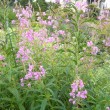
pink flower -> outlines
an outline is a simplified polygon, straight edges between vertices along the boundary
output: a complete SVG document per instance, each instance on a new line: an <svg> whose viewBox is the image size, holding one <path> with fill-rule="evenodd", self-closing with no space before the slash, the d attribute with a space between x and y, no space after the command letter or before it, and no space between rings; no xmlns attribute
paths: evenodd
<svg viewBox="0 0 110 110"><path fill-rule="evenodd" d="M52 21L48 21L47 25L52 26L53 22Z"/></svg>
<svg viewBox="0 0 110 110"><path fill-rule="evenodd" d="M11 23L14 24L17 22L14 20L12 20Z"/></svg>
<svg viewBox="0 0 110 110"><path fill-rule="evenodd" d="M56 50L60 49L59 48L59 45L57 44L56 44L52 47Z"/></svg>
<svg viewBox="0 0 110 110"><path fill-rule="evenodd" d="M57 2L55 3L60 3L60 0L54 0Z"/></svg>
<svg viewBox="0 0 110 110"><path fill-rule="evenodd" d="M27 80L32 78L33 76L33 72L29 72L25 75L24 79Z"/></svg>
<svg viewBox="0 0 110 110"><path fill-rule="evenodd" d="M33 80L38 80L45 76L46 70L42 67L44 66L40 66L39 68L40 72L36 71L36 72L33 71L34 67L34 65L31 65L29 64L28 72L27 73L24 77L25 78L21 78L20 80L21 86L24 86L24 82L30 80L28 81ZM29 82L27 86L30 87L31 86L31 82L30 84Z"/></svg>
<svg viewBox="0 0 110 110"><path fill-rule="evenodd" d="M20 21L20 25L22 28L25 27L29 27L29 23L30 24L28 20L24 18L20 18L19 21Z"/></svg>
<svg viewBox="0 0 110 110"><path fill-rule="evenodd" d="M42 72L40 72L42 76L44 76L46 72L44 68L42 67L44 66L40 66L39 70Z"/></svg>
<svg viewBox="0 0 110 110"><path fill-rule="evenodd" d="M40 72L34 72L34 79L37 80L41 79L41 75L42 76Z"/></svg>
<svg viewBox="0 0 110 110"><path fill-rule="evenodd" d="M34 69L34 65L31 65L29 64L28 72L29 70L30 72Z"/></svg>
<svg viewBox="0 0 110 110"><path fill-rule="evenodd" d="M72 103L73 105L76 104L76 101L73 101Z"/></svg>
<svg viewBox="0 0 110 110"><path fill-rule="evenodd" d="M67 23L71 20L68 19L66 19L65 22Z"/></svg>
<svg viewBox="0 0 110 110"><path fill-rule="evenodd" d="M31 54L30 50L23 46L21 46L18 51L16 56L17 58L21 58L22 62L27 61L29 58L30 52Z"/></svg>
<svg viewBox="0 0 110 110"><path fill-rule="evenodd" d="M60 30L57 32L61 35L65 35L65 31L64 30Z"/></svg>
<svg viewBox="0 0 110 110"><path fill-rule="evenodd" d="M24 85L24 83L21 83L22 88Z"/></svg>
<svg viewBox="0 0 110 110"><path fill-rule="evenodd" d="M55 40L55 38L53 37L49 37L48 40L47 38L45 42L50 43L54 42Z"/></svg>
<svg viewBox="0 0 110 110"><path fill-rule="evenodd" d="M93 42L92 41L88 41L87 44L88 48L89 47L93 46Z"/></svg>
<svg viewBox="0 0 110 110"><path fill-rule="evenodd" d="M45 25L47 25L48 24L46 20L42 20L41 19L40 24Z"/></svg>
<svg viewBox="0 0 110 110"><path fill-rule="evenodd" d="M23 83L24 81L23 77L22 79L21 77L20 82Z"/></svg>
<svg viewBox="0 0 110 110"><path fill-rule="evenodd" d="M22 28L27 27L25 28L29 27L30 24L29 19L30 18L32 17L32 8L27 6L26 8L21 8L17 10L16 9L12 9L14 10L12 11L16 13L16 17L18 18L20 27Z"/></svg>
<svg viewBox="0 0 110 110"><path fill-rule="evenodd" d="M31 18L32 16L32 11L31 7L28 7L28 5L25 9L23 8L21 13L22 13L23 16L25 16L25 18Z"/></svg>
<svg viewBox="0 0 110 110"><path fill-rule="evenodd" d="M79 80L79 87L81 90L84 86L83 81L81 80Z"/></svg>
<svg viewBox="0 0 110 110"><path fill-rule="evenodd" d="M78 10L82 10L84 13L87 9L87 5L88 6L86 2L82 1L76 1L75 5Z"/></svg>
<svg viewBox="0 0 110 110"><path fill-rule="evenodd" d="M64 0L65 3L69 3L71 1L69 0Z"/></svg>
<svg viewBox="0 0 110 110"><path fill-rule="evenodd" d="M37 20L40 21L41 19L41 17L38 17Z"/></svg>
<svg viewBox="0 0 110 110"><path fill-rule="evenodd" d="M29 42L32 42L34 39L34 31L32 29L22 34L23 37L27 38Z"/></svg>
<svg viewBox="0 0 110 110"><path fill-rule="evenodd" d="M101 16L98 16L99 21L100 20L105 19L105 16L103 15L99 15Z"/></svg>
<svg viewBox="0 0 110 110"><path fill-rule="evenodd" d="M27 83L29 84L26 86L31 87L31 83Z"/></svg>
<svg viewBox="0 0 110 110"><path fill-rule="evenodd" d="M69 95L73 98L75 98L75 91L72 91Z"/></svg>
<svg viewBox="0 0 110 110"><path fill-rule="evenodd" d="M78 91L78 84L76 82L72 84L71 87L73 92Z"/></svg>
<svg viewBox="0 0 110 110"><path fill-rule="evenodd" d="M81 61L85 60L84 59L84 57L80 58Z"/></svg>
<svg viewBox="0 0 110 110"><path fill-rule="evenodd" d="M69 102L72 103L73 101L72 97L71 99L70 97Z"/></svg>
<svg viewBox="0 0 110 110"><path fill-rule="evenodd" d="M99 52L99 48L95 46L92 46L92 49L91 54L95 55Z"/></svg>
<svg viewBox="0 0 110 110"><path fill-rule="evenodd" d="M44 15L42 16L46 16L46 13L45 12L41 13Z"/></svg>
<svg viewBox="0 0 110 110"><path fill-rule="evenodd" d="M87 91L85 90L83 91L79 91L76 96L79 97L83 99L87 98Z"/></svg>
<svg viewBox="0 0 110 110"><path fill-rule="evenodd" d="M52 18L52 16L48 16L48 20L51 20Z"/></svg>
<svg viewBox="0 0 110 110"><path fill-rule="evenodd" d="M2 55L0 55L0 61L4 60L6 58Z"/></svg>
<svg viewBox="0 0 110 110"><path fill-rule="evenodd" d="M77 98L80 99L78 98L83 99L87 98L87 91L82 89L84 89L84 84L82 80L80 79L75 81L74 81L72 85L71 83L71 86L72 90L69 94L71 98L69 100L70 103L75 104L77 103Z"/></svg>

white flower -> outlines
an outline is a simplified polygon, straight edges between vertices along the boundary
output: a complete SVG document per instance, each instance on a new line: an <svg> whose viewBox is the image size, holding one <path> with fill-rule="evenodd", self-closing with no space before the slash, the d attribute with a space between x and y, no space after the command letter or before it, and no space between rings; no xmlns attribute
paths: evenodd
<svg viewBox="0 0 110 110"><path fill-rule="evenodd" d="M36 2L38 0L33 0L33 2Z"/></svg>
<svg viewBox="0 0 110 110"><path fill-rule="evenodd" d="M49 2L56 3L56 0L46 0L44 1L48 3Z"/></svg>
<svg viewBox="0 0 110 110"><path fill-rule="evenodd" d="M51 0L45 0L45 2L51 2Z"/></svg>
<svg viewBox="0 0 110 110"><path fill-rule="evenodd" d="M14 3L16 4L18 1L19 0L15 0Z"/></svg>

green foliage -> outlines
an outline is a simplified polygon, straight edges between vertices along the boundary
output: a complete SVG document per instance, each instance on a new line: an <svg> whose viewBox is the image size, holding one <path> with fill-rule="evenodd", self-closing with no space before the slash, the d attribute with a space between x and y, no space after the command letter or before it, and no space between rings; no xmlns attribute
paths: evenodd
<svg viewBox="0 0 110 110"><path fill-rule="evenodd" d="M1 5L0 10L0 22L2 25L3 26L0 28L5 28L7 24L6 25L7 22L12 23L10 22L14 19L16 19L15 12L14 14L12 8L6 7L2 7Z"/></svg>
<svg viewBox="0 0 110 110"><path fill-rule="evenodd" d="M30 1L35 11L39 11L39 6L41 9L41 11L46 11L48 8L48 6L46 2L44 1L46 0L38 0L35 2L33 2L33 0L28 1L30 0L21 0L19 1L22 6L27 6L29 3Z"/></svg>
<svg viewBox="0 0 110 110"><path fill-rule="evenodd" d="M100 10L101 9L97 8L97 6L93 4L90 4L88 7L89 10L88 15L90 18L95 18L96 20L99 15L100 11Z"/></svg>
<svg viewBox="0 0 110 110"><path fill-rule="evenodd" d="M46 11L48 8L48 4L44 1L46 0L37 0L37 1L32 3L32 5L35 10L35 11L39 11L39 6L41 9L41 11Z"/></svg>
<svg viewBox="0 0 110 110"><path fill-rule="evenodd" d="M47 42L39 45L39 41L35 39L35 41L31 43L31 42L26 43L26 46L30 48L33 52L31 56L33 58L26 62L16 62L16 55L19 49L19 42L22 41L22 31L24 32L29 29L21 28L16 24L12 26L10 22L15 15L10 15L12 9L8 10L6 7L6 15L3 16L3 11L1 8L1 14L4 18L3 20L4 25L8 20L8 25L5 25L4 30L0 31L0 55L5 55L5 60L0 60L0 110L105 110L110 104L110 94L109 96L110 90L110 73L109 75L110 70L110 66L109 59L110 61L109 47L106 47L103 43L104 37L108 37L110 28L110 25L107 24L100 28L101 22L87 17L81 18L82 11L77 10L77 9L73 4L68 7L63 9L61 8L57 8L53 10L49 10L44 20L47 20L47 16L48 15L52 15L58 25L58 29L52 29L50 25L50 27L42 25L31 19L31 25L29 28L37 32L41 29L48 29L48 38L54 31L56 32L59 30L63 30L66 32L66 36L59 36L59 49L55 50L56 49L51 48L54 44L50 43L49 45ZM81 78L84 81L86 90L88 91L87 99L82 100L82 102L75 105L72 104L68 101L70 97L69 95L72 82L77 78ZM23 88L20 84L20 79L24 77L28 72L28 65L32 63L35 67L34 70L38 70L38 66L42 64L46 71L46 76L38 80L33 80L29 79ZM93 41L94 43L101 50L95 55L91 55L91 48L87 44L88 41ZM27 84L32 81L32 85L28 88ZM69 21L67 24L65 20L68 16ZM48 49L44 52L44 47ZM27 1L23 2L27 4ZM92 18L97 16L91 16ZM44 8L42 11L46 10Z"/></svg>

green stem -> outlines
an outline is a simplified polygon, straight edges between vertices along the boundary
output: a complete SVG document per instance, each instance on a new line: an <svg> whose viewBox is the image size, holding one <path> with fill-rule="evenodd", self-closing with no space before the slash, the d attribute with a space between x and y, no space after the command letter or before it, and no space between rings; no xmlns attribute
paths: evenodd
<svg viewBox="0 0 110 110"><path fill-rule="evenodd" d="M9 35L9 38L11 49L13 57L13 59L16 67L16 62L15 55L12 42L11 36L8 29L9 27L9 23L7 18L6 23L6 27L7 35Z"/></svg>
<svg viewBox="0 0 110 110"><path fill-rule="evenodd" d="M77 61L76 68L76 75L78 75L79 71L78 69L79 65L79 40L78 42L79 38L79 13L77 13L76 16L76 27L77 25L76 32L76 46L77 44L76 49L76 63Z"/></svg>

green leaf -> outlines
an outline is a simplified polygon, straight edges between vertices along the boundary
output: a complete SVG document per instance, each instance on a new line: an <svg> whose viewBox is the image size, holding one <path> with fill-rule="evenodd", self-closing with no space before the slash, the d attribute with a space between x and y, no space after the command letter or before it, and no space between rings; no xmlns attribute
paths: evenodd
<svg viewBox="0 0 110 110"><path fill-rule="evenodd" d="M20 101L20 97L17 89L15 88L9 88L7 89L11 92L9 93L12 93L14 97L15 97L18 102Z"/></svg>
<svg viewBox="0 0 110 110"><path fill-rule="evenodd" d="M52 98L50 99L56 102L57 102L62 105L63 109L64 110L66 110L65 106L62 101L59 100L54 98Z"/></svg>
<svg viewBox="0 0 110 110"><path fill-rule="evenodd" d="M20 97L17 89L15 88L9 88L7 89L11 92L9 93L12 93L15 98L16 98L17 102L20 102Z"/></svg>
<svg viewBox="0 0 110 110"><path fill-rule="evenodd" d="M34 101L32 101L30 108L30 110L35 110L34 107Z"/></svg>
<svg viewBox="0 0 110 110"><path fill-rule="evenodd" d="M3 101L7 101L11 102L11 99L9 98L1 98L0 100Z"/></svg>
<svg viewBox="0 0 110 110"><path fill-rule="evenodd" d="M18 104L19 109L21 110L25 110L24 106L22 104Z"/></svg>
<svg viewBox="0 0 110 110"><path fill-rule="evenodd" d="M10 94L11 92L16 99L16 102L20 110L25 110L24 106L22 105L20 96L18 90L15 88L8 88L8 89L10 92Z"/></svg>
<svg viewBox="0 0 110 110"><path fill-rule="evenodd" d="M54 98L56 97L54 93L50 88L46 88L51 94Z"/></svg>
<svg viewBox="0 0 110 110"><path fill-rule="evenodd" d="M48 99L44 99L42 102L40 110L46 110L47 100Z"/></svg>
<svg viewBox="0 0 110 110"><path fill-rule="evenodd" d="M2 81L0 81L0 85L5 85L7 84Z"/></svg>

